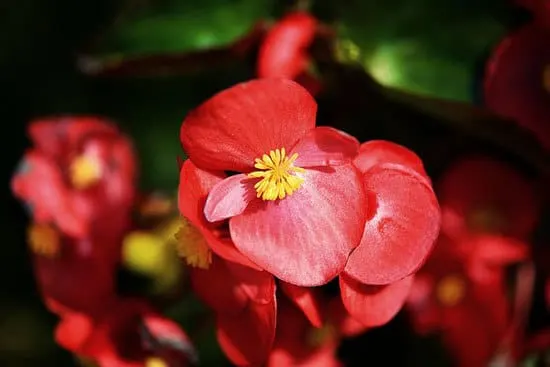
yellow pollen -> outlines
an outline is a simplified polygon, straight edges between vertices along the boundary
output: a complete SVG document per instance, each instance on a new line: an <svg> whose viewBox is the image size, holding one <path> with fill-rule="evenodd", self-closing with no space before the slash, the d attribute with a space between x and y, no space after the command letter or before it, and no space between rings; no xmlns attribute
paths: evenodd
<svg viewBox="0 0 550 367"><path fill-rule="evenodd" d="M307 339L306 341L309 346L314 347L319 347L321 346L331 339L336 335L336 329L331 323L327 323L320 328L312 328L307 335Z"/></svg>
<svg viewBox="0 0 550 367"><path fill-rule="evenodd" d="M544 69L543 70L542 80L544 89L549 93L550 93L550 65L546 65Z"/></svg>
<svg viewBox="0 0 550 367"><path fill-rule="evenodd" d="M466 285L464 281L460 276L454 275L448 275L440 280L436 288L436 292L437 298L443 305L448 306L454 306L458 304L464 297L466 292Z"/></svg>
<svg viewBox="0 0 550 367"><path fill-rule="evenodd" d="M32 251L37 255L51 258L55 257L59 254L60 246L60 240L58 232L50 226L45 224L38 224L34 223L29 226L27 233L27 237L29 245Z"/></svg>
<svg viewBox="0 0 550 367"><path fill-rule="evenodd" d="M500 212L492 208L481 208L471 212L467 219L468 225L470 229L475 231L482 232L499 233L504 228L506 228L506 224L504 219Z"/></svg>
<svg viewBox="0 0 550 367"><path fill-rule="evenodd" d="M69 175L73 186L78 189L84 189L96 183L100 179L101 175L101 168L98 162L91 158L84 155L82 155L75 158L72 162L69 169Z"/></svg>
<svg viewBox="0 0 550 367"><path fill-rule="evenodd" d="M179 256L185 258L187 264L191 266L203 269L208 269L212 261L212 253L205 239L197 228L194 227L186 218L182 218L181 225L176 235L175 235L178 242L177 248Z"/></svg>
<svg viewBox="0 0 550 367"><path fill-rule="evenodd" d="M156 357L149 357L145 362L145 367L168 367L168 365L163 359Z"/></svg>
<svg viewBox="0 0 550 367"><path fill-rule="evenodd" d="M248 177L255 178L262 178L254 186L257 193L257 197L266 200L273 201L279 199L283 199L288 195L292 195L295 191L299 189L304 179L293 174L305 172L303 168L294 166L293 163L298 158L298 154L296 153L289 157L287 156L284 148L280 149L272 150L268 154L264 154L261 158L256 158L254 167L259 170L248 174Z"/></svg>

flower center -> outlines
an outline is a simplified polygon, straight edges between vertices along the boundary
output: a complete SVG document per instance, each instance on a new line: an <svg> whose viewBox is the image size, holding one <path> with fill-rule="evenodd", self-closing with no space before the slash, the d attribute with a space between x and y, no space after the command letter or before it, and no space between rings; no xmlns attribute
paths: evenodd
<svg viewBox="0 0 550 367"><path fill-rule="evenodd" d="M96 183L100 179L101 175L101 168L99 164L95 159L88 157L84 155L80 155L73 160L70 166L69 170L69 174L71 182L74 187L78 189L84 189Z"/></svg>
<svg viewBox="0 0 550 367"><path fill-rule="evenodd" d="M212 261L212 253L205 239L197 228L192 225L186 218L182 218L181 225L176 235L178 242L177 250L179 255L185 259L187 264L191 266L203 269L208 269Z"/></svg>
<svg viewBox="0 0 550 367"><path fill-rule="evenodd" d="M543 70L542 79L544 89L549 93L550 93L550 64L548 65L546 65Z"/></svg>
<svg viewBox="0 0 550 367"><path fill-rule="evenodd" d="M312 347L319 347L321 346L331 339L336 335L336 329L331 323L327 323L320 328L312 328L307 336L307 344Z"/></svg>
<svg viewBox="0 0 550 367"><path fill-rule="evenodd" d="M60 240L58 232L52 227L50 225L33 223L29 226L27 234L29 245L34 254L50 258L56 257L60 251Z"/></svg>
<svg viewBox="0 0 550 367"><path fill-rule="evenodd" d="M458 304L464 297L466 292L466 285L464 281L461 276L455 275L448 275L440 280L437 285L436 292L437 298L443 305L448 306L454 306Z"/></svg>
<svg viewBox="0 0 550 367"><path fill-rule="evenodd" d="M481 208L472 211L468 218L468 225L472 230L482 232L497 233L501 231L501 229L505 228L506 226L505 220L499 211L492 208Z"/></svg>
<svg viewBox="0 0 550 367"><path fill-rule="evenodd" d="M145 367L168 367L168 364L162 359L158 357L149 357L145 362Z"/></svg>
<svg viewBox="0 0 550 367"><path fill-rule="evenodd" d="M261 158L256 158L254 167L259 170L248 174L248 177L255 178L262 178L254 186L257 193L257 197L266 200L273 201L277 199L283 199L288 195L292 195L295 191L299 189L304 180L294 174L297 173L306 172L303 168L292 165L299 155L295 152L292 156L288 157L284 148L272 150L268 154L264 154Z"/></svg>

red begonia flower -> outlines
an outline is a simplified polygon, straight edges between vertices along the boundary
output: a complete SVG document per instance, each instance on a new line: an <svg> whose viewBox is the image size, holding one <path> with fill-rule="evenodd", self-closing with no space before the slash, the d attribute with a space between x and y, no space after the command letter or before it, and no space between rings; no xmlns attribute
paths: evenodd
<svg viewBox="0 0 550 367"><path fill-rule="evenodd" d="M275 285L273 277L266 272L252 269L239 264L230 262L214 255L210 266L207 270L198 268L191 268L191 279L195 293L215 312L217 328L217 335L220 345L227 356L233 363L239 366L256 366L264 363L272 347L275 334L275 329L277 306L275 295Z"/></svg>
<svg viewBox="0 0 550 367"><path fill-rule="evenodd" d="M102 313L93 317L84 313L67 313L63 315L55 332L56 341L63 347L78 355L92 360L102 366L125 367L135 367L153 365L157 366L161 365L168 366L174 365L187 366L196 362L196 353L189 339L177 324L157 314L146 304L137 300L116 299L105 307Z"/></svg>
<svg viewBox="0 0 550 367"><path fill-rule="evenodd" d="M39 290L51 311L57 313L64 309L88 313L92 313L103 308L103 304L110 299L114 291L114 268L117 258L110 259L105 257L101 247L116 247L106 243L96 243L88 239L76 239L63 235L51 226L32 223L29 228L28 239L30 247L33 253L33 261L35 276ZM59 306L49 307L53 304Z"/></svg>
<svg viewBox="0 0 550 367"><path fill-rule="evenodd" d="M472 281L465 270L463 258L456 250L455 243L444 237L441 237L427 263L416 275L407 303L407 308L411 315L415 330L420 333L441 332L444 343L461 367L480 367L487 366L490 360L495 356L506 333L510 321L508 301L506 295L503 273L490 284L481 284Z"/></svg>
<svg viewBox="0 0 550 367"><path fill-rule="evenodd" d="M521 126L531 131L546 149L550 147L550 28L543 28L535 24L529 24L511 34L498 45L488 63L484 85L485 102L488 108L500 115L514 120Z"/></svg>
<svg viewBox="0 0 550 367"><path fill-rule="evenodd" d="M27 152L12 181L12 191L30 208L34 220L39 223L52 222L68 235L81 238L88 237L93 232L116 237L121 235L129 224L130 211L134 198L135 159L131 144L113 125L106 121L91 117L74 117L54 118L32 122L29 128L29 133L35 146Z"/></svg>
<svg viewBox="0 0 550 367"><path fill-rule="evenodd" d="M204 211L207 221L216 222L229 218L230 233L236 247L254 263L286 282L303 286L313 286L326 283L343 270L350 252L359 242L364 225L365 211L365 197L360 175L351 162L359 146L356 139L340 131L326 127L315 127L316 103L307 91L292 81L280 79L259 79L239 84L219 93L190 113L182 125L180 137L184 148L192 162L202 169L240 172L227 178L213 186L206 201Z"/></svg>
<svg viewBox="0 0 550 367"><path fill-rule="evenodd" d="M314 40L317 26L317 20L309 14L304 12L295 12L285 16L274 25L268 32L259 49L258 58L257 73L260 78L271 77L278 77L288 79L295 79L307 70L310 59L308 50Z"/></svg>
<svg viewBox="0 0 550 367"><path fill-rule="evenodd" d="M426 176L420 160L414 153L401 146L388 142L374 142L363 144L354 162L362 172L367 196L367 219L360 245L353 251L345 268L345 273L358 282L368 285L386 285L402 279L416 272L428 256L439 233L440 215L438 203L430 183Z"/></svg>
<svg viewBox="0 0 550 367"><path fill-rule="evenodd" d="M340 286L342 301L350 315L365 326L370 327L380 326L389 322L401 309L405 303L410 289L413 282L413 276L410 276L391 284L379 286L365 285L344 274L343 273L340 277Z"/></svg>

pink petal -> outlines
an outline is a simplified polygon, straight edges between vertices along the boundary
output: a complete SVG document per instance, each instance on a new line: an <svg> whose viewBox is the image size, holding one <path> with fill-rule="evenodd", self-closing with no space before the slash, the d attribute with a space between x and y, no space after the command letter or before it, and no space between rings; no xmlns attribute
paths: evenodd
<svg viewBox="0 0 550 367"><path fill-rule="evenodd" d="M317 107L315 100L303 87L293 81L281 79L258 79L238 84L217 94L189 114L184 121L180 131L180 139L187 154L199 167L214 170L245 172L250 171L253 167L255 159L272 150L283 148L289 151L301 137L315 127L315 119Z"/></svg>
<svg viewBox="0 0 550 367"><path fill-rule="evenodd" d="M438 204L434 192L425 178L414 171L397 165L389 164L382 164L371 168L363 176L367 191L368 204L370 217L367 221L360 244L351 255L345 270L347 274L364 284L381 285L392 283L414 273L422 265L432 249L439 232L440 220L440 214Z"/></svg>
<svg viewBox="0 0 550 367"><path fill-rule="evenodd" d="M253 180L249 178L244 174L240 174L228 177L214 186L210 192L205 203L204 212L206 219L211 222L214 222L233 217L242 213L251 201L256 198L256 192L253 185Z"/></svg>
<svg viewBox="0 0 550 367"><path fill-rule="evenodd" d="M350 314L356 319L366 326L371 327L380 326L387 323L400 311L404 304L408 295L414 278L410 276L399 281L385 286L371 286L362 284L347 276L343 273L340 277L340 285L342 301Z"/></svg>
<svg viewBox="0 0 550 367"><path fill-rule="evenodd" d="M316 291L319 289L313 288L300 287L284 282L280 282L279 285L284 293L304 314L311 324L315 327L320 328L323 322L322 317L322 313L320 301Z"/></svg>
<svg viewBox="0 0 550 367"><path fill-rule="evenodd" d="M354 161L354 163L359 170L363 173L375 165L383 163L392 163L402 165L414 170L423 176L427 176L421 159L412 151L405 147L388 141L378 140L373 140L365 143L361 144L358 154Z"/></svg>
<svg viewBox="0 0 550 367"><path fill-rule="evenodd" d="M365 208L364 193L358 173L352 165L343 165L322 169L310 169L305 172L303 185L292 196L273 202L254 200L241 215L234 217L230 220L230 231L236 247L252 261L284 281L298 286L314 286L324 284L337 275L343 268L350 251L359 243L364 224Z"/></svg>
<svg viewBox="0 0 550 367"><path fill-rule="evenodd" d="M230 360L237 366L258 366L263 365L269 354L272 348L275 337L275 333L277 306L275 298L273 301L267 304L251 304L249 308L237 316L218 316L217 325L217 335L218 341L222 349Z"/></svg>
<svg viewBox="0 0 550 367"><path fill-rule="evenodd" d="M291 154L298 153L298 157L295 163L296 166L303 167L308 167L334 165L342 164L351 162L357 154L359 147L359 143L356 138L342 131L329 127L318 127L311 131L303 138L299 140L296 146L292 150Z"/></svg>

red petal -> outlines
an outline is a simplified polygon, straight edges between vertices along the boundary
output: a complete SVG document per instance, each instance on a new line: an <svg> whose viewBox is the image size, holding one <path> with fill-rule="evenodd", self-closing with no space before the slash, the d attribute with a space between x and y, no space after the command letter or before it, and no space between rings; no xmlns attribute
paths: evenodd
<svg viewBox="0 0 550 367"><path fill-rule="evenodd" d="M287 283L281 281L279 284L281 289L290 300L299 308L314 327L320 328L322 325L322 312L319 297L315 288L310 288L300 287Z"/></svg>
<svg viewBox="0 0 550 367"><path fill-rule="evenodd" d="M253 303L243 312L239 315L235 316L218 316L217 323L217 333L218 341L222 349L230 360L237 366L259 366L263 364L267 358L273 344L275 336L277 306L274 298L273 302L266 304L259 304Z"/></svg>
<svg viewBox="0 0 550 367"><path fill-rule="evenodd" d="M253 186L254 182L244 174L239 174L227 178L215 185L210 192L207 198L204 208L204 213L207 220L211 222L220 221L241 214L252 200L256 198L256 192Z"/></svg>
<svg viewBox="0 0 550 367"><path fill-rule="evenodd" d="M410 276L394 283L384 286L369 286L358 282L342 273L340 277L340 286L342 299L346 308L351 315L366 326L371 327L380 326L387 323L400 311L404 304L412 284L413 278L414 277Z"/></svg>
<svg viewBox="0 0 550 367"><path fill-rule="evenodd" d="M298 157L295 163L296 166L303 167L308 167L334 165L349 163L357 154L359 147L359 143L357 139L350 135L342 131L329 127L318 127L311 131L303 138L299 140L297 144L292 150L291 155L298 152Z"/></svg>
<svg viewBox="0 0 550 367"><path fill-rule="evenodd" d="M548 101L548 92L544 87L545 69L550 62L550 31L533 23L530 23L512 34L498 45L487 65L486 76L484 87L485 91L484 95L486 105L493 111L503 116L516 121L519 125L532 131L541 142L548 148L550 147L550 126L547 122L550 116L550 105Z"/></svg>
<svg viewBox="0 0 550 367"><path fill-rule="evenodd" d="M228 269L237 280L239 283L239 287L245 292L249 299L257 303L264 304L272 302L275 296L275 281L272 275L264 271L260 271L238 264L227 261L226 265Z"/></svg>
<svg viewBox="0 0 550 367"><path fill-rule="evenodd" d="M180 138L185 151L197 166L207 169L246 172L253 169L254 161L271 150L283 148L289 151L301 137L314 127L317 105L313 98L304 88L289 80L275 79L258 79L236 85L219 93L190 113L183 122L180 133Z"/></svg>
<svg viewBox="0 0 550 367"><path fill-rule="evenodd" d="M361 144L358 154L354 161L354 163L359 170L364 173L369 169L378 164L385 163L392 163L402 165L414 170L420 174L427 177L422 161L414 152L405 147L388 141L378 140L374 140Z"/></svg>
<svg viewBox="0 0 550 367"><path fill-rule="evenodd" d="M502 234L522 239L530 235L535 226L538 219L539 204L534 192L533 185L512 167L502 162L486 157L479 156L460 160L448 169L439 182L438 187L439 197L443 219L442 226L442 231L456 240L466 233L496 231ZM479 209L493 211L499 216L502 223L497 228L479 229L472 228L469 222L471 215Z"/></svg>
<svg viewBox="0 0 550 367"><path fill-rule="evenodd" d="M251 202L244 213L230 219L230 231L236 247L252 261L284 281L298 286L313 286L325 284L342 271L349 253L358 243L363 229L365 209L364 194L358 173L352 165L343 165L318 170L310 169L305 172L303 185L291 196L275 202L268 202L257 199Z"/></svg>
<svg viewBox="0 0 550 367"><path fill-rule="evenodd" d="M218 312L231 315L236 315L244 310L248 302L248 298L241 286L241 280L233 275L229 269L226 261L213 255L211 264L208 270L204 270L199 268L191 268L191 281L194 291L200 299L210 307Z"/></svg>
<svg viewBox="0 0 550 367"><path fill-rule="evenodd" d="M211 172L197 168L190 160L186 160L183 164L180 175L178 194L178 206L181 214L200 230L213 252L227 260L231 261L260 270L260 269L237 250L229 239L221 238L216 233L216 225L208 223L204 215L204 208L208 192L225 178L222 173Z"/></svg>
<svg viewBox="0 0 550 367"><path fill-rule="evenodd" d="M102 133L107 134L118 134L116 126L109 121L90 116L58 116L32 121L28 129L29 135L37 149L46 154L57 159L64 158L71 150L76 149L83 139L92 134Z"/></svg>
<svg viewBox="0 0 550 367"><path fill-rule="evenodd" d="M258 75L261 77L280 77L290 79L294 79L302 72L306 69L309 60L307 49L314 40L316 28L316 19L307 13L301 12L296 12L286 16L281 20L269 31L260 47L258 58Z"/></svg>
<svg viewBox="0 0 550 367"><path fill-rule="evenodd" d="M382 164L372 168L363 175L368 194L368 205L371 218L367 220L361 243L350 256L345 271L354 278L364 284L380 285L392 283L413 273L422 265L429 254L439 233L440 215L438 204L434 193L427 180L416 172L397 165L389 164Z"/></svg>
<svg viewBox="0 0 550 367"><path fill-rule="evenodd" d="M79 353L87 339L92 334L93 327L91 319L87 316L81 313L71 312L63 315L58 324L55 330L55 338L56 342L66 349L74 353Z"/></svg>

